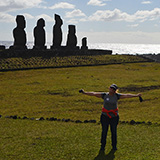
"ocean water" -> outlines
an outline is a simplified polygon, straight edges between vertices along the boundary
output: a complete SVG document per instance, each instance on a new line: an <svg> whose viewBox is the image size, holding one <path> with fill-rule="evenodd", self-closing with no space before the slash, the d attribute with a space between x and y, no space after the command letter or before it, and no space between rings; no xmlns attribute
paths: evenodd
<svg viewBox="0 0 160 160"><path fill-rule="evenodd" d="M133 54L131 55L140 54L159 54L160 52L160 44L131 44L115 43L89 43L88 46L89 49L99 49L112 50L113 54ZM0 45L5 45L7 49L8 47L9 49L9 46L13 45L13 42L11 41L0 41ZM28 49L31 49L33 46L33 42L28 42L27 45ZM47 48L49 49L51 45L50 43L47 43Z"/></svg>
<svg viewBox="0 0 160 160"><path fill-rule="evenodd" d="M159 54L160 52L160 44L130 44L114 43L98 43L94 44L90 44L90 46L89 47L94 49L98 49L98 48L102 49L106 49L114 51L113 52L113 54L134 54L132 55L139 54Z"/></svg>

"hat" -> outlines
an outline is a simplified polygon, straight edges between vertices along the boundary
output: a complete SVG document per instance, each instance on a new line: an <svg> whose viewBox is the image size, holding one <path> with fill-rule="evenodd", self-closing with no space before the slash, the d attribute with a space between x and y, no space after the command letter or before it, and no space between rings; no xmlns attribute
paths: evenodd
<svg viewBox="0 0 160 160"><path fill-rule="evenodd" d="M113 84L109 87L112 88L115 90L119 89L117 88L119 87L115 84Z"/></svg>

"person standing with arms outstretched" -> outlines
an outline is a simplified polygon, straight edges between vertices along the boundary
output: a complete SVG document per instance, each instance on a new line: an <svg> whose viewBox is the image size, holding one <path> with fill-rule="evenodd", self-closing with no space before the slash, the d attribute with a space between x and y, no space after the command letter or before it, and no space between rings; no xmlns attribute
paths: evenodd
<svg viewBox="0 0 160 160"><path fill-rule="evenodd" d="M107 134L109 126L110 126L111 132L112 148L113 150L117 150L117 127L119 120L119 116L117 103L119 99L127 98L140 97L141 97L141 94L129 94L131 93L126 94L118 93L116 92L118 88L116 84L112 84L109 88L109 92L105 93L99 92L87 92L82 89L79 92L89 96L94 96L100 98L101 98L104 100L101 117L100 120L102 127L101 142L101 146L100 150L103 151L105 150Z"/></svg>

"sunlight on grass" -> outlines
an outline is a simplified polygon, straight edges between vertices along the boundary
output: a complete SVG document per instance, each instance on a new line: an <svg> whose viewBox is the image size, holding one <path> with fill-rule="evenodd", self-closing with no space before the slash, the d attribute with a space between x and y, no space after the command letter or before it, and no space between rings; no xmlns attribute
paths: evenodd
<svg viewBox="0 0 160 160"><path fill-rule="evenodd" d="M0 137L1 142L0 146L1 150L1 155L0 159L17 159L21 160L28 159L41 159L66 160L71 159L86 160L90 159L93 160L97 157L99 150L100 146L100 142L101 126L96 124L81 124L58 122L40 121L22 120L18 120L0 119L1 124L0 129L1 139ZM139 160L143 159L152 160L150 159L158 160L158 157L160 157L160 138L159 136L160 128L155 126L147 126L143 125L137 126L126 125L120 124L118 127L118 151L114 153L115 160L125 160L129 159L132 160L139 159ZM107 155L111 149L111 135L109 131L107 140L107 144L105 154L107 154L103 157L108 157Z"/></svg>
<svg viewBox="0 0 160 160"><path fill-rule="evenodd" d="M136 64L114 65L91 67L64 68L58 69L50 69L36 70L24 71L6 72L0 73L1 84L0 87L0 98L1 102L0 113L5 116L12 115L35 117L46 117L68 118L84 120L87 119L94 119L99 120L99 116L103 103L102 99L100 99L79 94L78 90L82 88L89 91L108 91L108 86L113 83L116 83L119 87L119 92L132 93L136 93L141 92L145 101L140 104L138 98L128 99L119 101L119 111L121 120L125 120L128 121L133 119L139 121L148 121L159 122L160 118L158 112L160 103L159 98L160 78L159 80L160 64L156 63L138 63Z"/></svg>
<svg viewBox="0 0 160 160"><path fill-rule="evenodd" d="M111 149L111 135L109 131L107 142L106 152L103 159L109 159L110 155L113 160L159 160L160 156L160 139L159 137L160 129L159 125L154 124L160 121L160 102L159 98L160 92L160 63L138 63L130 64L126 64L108 65L87 67L63 68L7 72L0 72L0 115L3 115L0 119L0 140L1 142L0 147L1 155L0 159L4 160L17 159L22 160L29 159L78 160L97 160L100 143L101 128L99 122L103 100L93 97L82 95L77 91L82 88L88 91L103 91L107 92L109 84L116 83L119 87L119 92L128 93L142 93L144 101L140 103L138 98L127 99L119 101L119 112L121 121L129 121L133 120L138 121L153 122L152 126L143 124L138 125L118 124L118 151L113 155L109 154ZM81 123L77 124L72 122L65 123L65 122L27 120L21 120L25 116L31 118L38 118L42 117L46 118L55 117L62 120L63 119L79 120L83 121L88 120L97 120L96 124L86 123ZM16 120L5 118L5 116L10 116L16 115L22 118Z"/></svg>

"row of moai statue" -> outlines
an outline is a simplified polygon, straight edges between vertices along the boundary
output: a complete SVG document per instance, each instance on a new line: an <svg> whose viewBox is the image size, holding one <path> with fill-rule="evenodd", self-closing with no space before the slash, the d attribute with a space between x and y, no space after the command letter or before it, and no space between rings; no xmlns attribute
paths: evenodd
<svg viewBox="0 0 160 160"><path fill-rule="evenodd" d="M10 49L27 49L26 43L27 43L26 33L25 30L26 24L25 17L22 15L17 15L16 20L17 26L18 27L14 28L13 33L14 42L13 46L10 46ZM40 18L37 22L37 26L35 27L33 31L34 39L34 44L33 49L45 49L47 48L45 45L46 41L45 28L44 30L45 24L45 22L43 18ZM55 15L55 24L53 27L53 43L50 49L59 49L63 47L61 45L62 41L62 31L61 27L63 24L63 22L60 16L56 14ZM75 25L68 25L68 31L66 47L65 45L64 48L72 49L79 48L77 45L76 29ZM82 44L81 49L88 49L87 44L87 39L85 36L82 40Z"/></svg>

